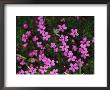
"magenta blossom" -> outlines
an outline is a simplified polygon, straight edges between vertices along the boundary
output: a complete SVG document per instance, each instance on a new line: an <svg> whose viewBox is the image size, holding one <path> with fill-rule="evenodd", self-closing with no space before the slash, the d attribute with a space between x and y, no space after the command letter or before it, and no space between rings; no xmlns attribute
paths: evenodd
<svg viewBox="0 0 110 90"><path fill-rule="evenodd" d="M79 69L78 64L77 63L73 64L71 62L69 70L71 70L74 74L75 71Z"/></svg>
<svg viewBox="0 0 110 90"><path fill-rule="evenodd" d="M26 23L24 23L23 26L24 29L28 29L28 24Z"/></svg>
<svg viewBox="0 0 110 90"><path fill-rule="evenodd" d="M81 48L83 47L79 48L79 52L81 53L81 58L82 56L85 60L87 56L89 56L87 48Z"/></svg>
<svg viewBox="0 0 110 90"><path fill-rule="evenodd" d="M50 64L52 65L50 66L55 66L55 61L53 59Z"/></svg>
<svg viewBox="0 0 110 90"><path fill-rule="evenodd" d="M29 57L32 57L37 56L37 50L33 50L33 51L29 53Z"/></svg>
<svg viewBox="0 0 110 90"><path fill-rule="evenodd" d="M50 68L51 66L55 66L55 63L53 59L52 62L49 58L43 63Z"/></svg>
<svg viewBox="0 0 110 90"><path fill-rule="evenodd" d="M67 55L69 63L71 61L75 61L76 60L76 56L74 56L72 51L68 51Z"/></svg>
<svg viewBox="0 0 110 90"><path fill-rule="evenodd" d="M30 65L28 72L32 74L35 74L37 69L32 66L34 65Z"/></svg>
<svg viewBox="0 0 110 90"><path fill-rule="evenodd" d="M25 74L25 71L21 69L17 74Z"/></svg>
<svg viewBox="0 0 110 90"><path fill-rule="evenodd" d="M47 33L49 32L45 32L46 27L45 27L44 23L45 21L43 17L39 17L37 18L38 20L38 26L37 24L38 28L39 29L37 29L40 33L42 36L43 40L49 41L47 40L52 36Z"/></svg>
<svg viewBox="0 0 110 90"><path fill-rule="evenodd" d="M85 53L81 54L81 58L82 56L85 60L87 56L88 58L89 54L87 53L83 54Z"/></svg>
<svg viewBox="0 0 110 90"><path fill-rule="evenodd" d="M54 75L52 74L57 75L58 73L58 69L53 69L50 73L50 74Z"/></svg>
<svg viewBox="0 0 110 90"><path fill-rule="evenodd" d="M68 58L68 62L73 61L75 61L77 59L76 56L72 56Z"/></svg>
<svg viewBox="0 0 110 90"><path fill-rule="evenodd" d="M38 39L37 35L36 37L35 35L32 39L33 41L37 41Z"/></svg>
<svg viewBox="0 0 110 90"><path fill-rule="evenodd" d="M73 37L73 38L79 35L78 32L78 30L76 29L71 29L71 31L70 35L74 36Z"/></svg>
<svg viewBox="0 0 110 90"><path fill-rule="evenodd" d="M26 43L28 39L31 35L31 31L27 31L26 33L22 35L22 40L25 44Z"/></svg>
<svg viewBox="0 0 110 90"><path fill-rule="evenodd" d="M55 43L51 43L51 48L56 48L56 44Z"/></svg>
<svg viewBox="0 0 110 90"><path fill-rule="evenodd" d="M40 20L43 19L43 16L40 16L36 19Z"/></svg>
<svg viewBox="0 0 110 90"><path fill-rule="evenodd" d="M75 51L77 51L78 47L77 49L77 45L76 47L74 44L72 49Z"/></svg>
<svg viewBox="0 0 110 90"><path fill-rule="evenodd" d="M68 55L68 48L66 51L65 50L63 54L65 54L63 55L67 57Z"/></svg>
<svg viewBox="0 0 110 90"><path fill-rule="evenodd" d="M45 74L46 71L47 73L47 67L40 66L39 71L41 74Z"/></svg>
<svg viewBox="0 0 110 90"><path fill-rule="evenodd" d="M82 56L85 60L86 58L86 57L90 56L89 55L87 47L91 46L90 45L90 41L87 40L87 37L84 37L83 40L80 41L80 46L79 51L81 54L81 58Z"/></svg>
<svg viewBox="0 0 110 90"><path fill-rule="evenodd" d="M85 44L88 48L90 45L90 41L86 39L88 38L86 37L84 37L82 41L80 41L81 44Z"/></svg>
<svg viewBox="0 0 110 90"><path fill-rule="evenodd" d="M43 58L46 56L43 54L39 54L39 59L40 61L44 59Z"/></svg>
<svg viewBox="0 0 110 90"><path fill-rule="evenodd" d="M55 61L53 60L51 60L45 56L42 58L42 60L46 66L51 67L51 66L55 66Z"/></svg>
<svg viewBox="0 0 110 90"><path fill-rule="evenodd" d="M78 58L75 56L74 56L72 51L70 51L66 50L65 52L64 50L64 57L65 55L68 59L68 62L73 61L74 61Z"/></svg>
<svg viewBox="0 0 110 90"><path fill-rule="evenodd" d="M42 22L42 24L40 24L38 26L40 31L41 30L45 30L47 28L43 25L41 25L44 23ZM39 24L40 22L41 23L40 21Z"/></svg>
<svg viewBox="0 0 110 90"><path fill-rule="evenodd" d="M26 43L22 45L24 46L22 47L27 48L28 44L29 43Z"/></svg>
<svg viewBox="0 0 110 90"><path fill-rule="evenodd" d="M31 31L27 31L26 33L27 37L30 37L31 35Z"/></svg>
<svg viewBox="0 0 110 90"><path fill-rule="evenodd" d="M54 48L54 52L58 52L58 48Z"/></svg>
<svg viewBox="0 0 110 90"><path fill-rule="evenodd" d="M61 25L58 25L58 27L59 31L64 32L67 28L65 24Z"/></svg>
<svg viewBox="0 0 110 90"><path fill-rule="evenodd" d="M84 63L81 59L81 58L76 61L80 67L82 67Z"/></svg>
<svg viewBox="0 0 110 90"><path fill-rule="evenodd" d="M37 42L37 47L41 47L40 48L42 47L42 42Z"/></svg>
<svg viewBox="0 0 110 90"><path fill-rule="evenodd" d="M72 51L68 51L68 57L72 57L73 56L73 52Z"/></svg>
<svg viewBox="0 0 110 90"><path fill-rule="evenodd" d="M16 60L19 62L21 59L21 58L17 56Z"/></svg>
<svg viewBox="0 0 110 90"><path fill-rule="evenodd" d="M60 46L62 52L63 51L67 51L69 47L68 45L62 45L64 46Z"/></svg>
<svg viewBox="0 0 110 90"><path fill-rule="evenodd" d="M61 35L59 41L63 42L67 42L68 40L68 36Z"/></svg>
<svg viewBox="0 0 110 90"><path fill-rule="evenodd" d="M22 40L25 44L28 38L27 35L23 34L22 36Z"/></svg>
<svg viewBox="0 0 110 90"><path fill-rule="evenodd" d="M49 32L44 32L43 34L42 32L43 40L49 41L47 40L52 36L47 33Z"/></svg>
<svg viewBox="0 0 110 90"><path fill-rule="evenodd" d="M23 59L20 63L20 65L22 65L26 64L24 60Z"/></svg>
<svg viewBox="0 0 110 90"><path fill-rule="evenodd" d="M40 34L44 33L45 32L44 29L37 29L37 32L38 30Z"/></svg>

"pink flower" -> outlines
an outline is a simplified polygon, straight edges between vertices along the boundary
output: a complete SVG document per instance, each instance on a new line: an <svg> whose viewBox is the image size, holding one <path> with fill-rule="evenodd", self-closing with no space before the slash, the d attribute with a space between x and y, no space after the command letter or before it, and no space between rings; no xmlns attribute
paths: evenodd
<svg viewBox="0 0 110 90"><path fill-rule="evenodd" d="M86 48L86 44L80 44L80 47L85 49Z"/></svg>
<svg viewBox="0 0 110 90"><path fill-rule="evenodd" d="M28 24L26 23L24 23L23 26L24 29L28 29Z"/></svg>
<svg viewBox="0 0 110 90"><path fill-rule="evenodd" d="M61 25L58 25L58 27L59 31L64 32L67 28L65 24Z"/></svg>
<svg viewBox="0 0 110 90"><path fill-rule="evenodd" d="M47 40L52 36L47 33L49 32L44 32L43 34L42 32L43 40L49 41Z"/></svg>
<svg viewBox="0 0 110 90"><path fill-rule="evenodd" d="M37 35L36 37L35 35L32 39L33 41L37 41L38 39Z"/></svg>
<svg viewBox="0 0 110 90"><path fill-rule="evenodd" d="M74 53L71 51L66 50L64 53L64 57L65 55L68 59L68 62L73 61L74 61L78 58L72 54Z"/></svg>
<svg viewBox="0 0 110 90"><path fill-rule="evenodd" d="M29 57L33 57L34 55L31 51L29 54Z"/></svg>
<svg viewBox="0 0 110 90"><path fill-rule="evenodd" d="M29 53L29 57L32 57L37 56L37 50L33 50L33 51Z"/></svg>
<svg viewBox="0 0 110 90"><path fill-rule="evenodd" d="M26 43L22 45L24 46L22 47L27 48L28 44L29 43Z"/></svg>
<svg viewBox="0 0 110 90"><path fill-rule="evenodd" d="M40 61L44 59L43 58L46 56L43 54L39 54L39 59Z"/></svg>
<svg viewBox="0 0 110 90"><path fill-rule="evenodd" d="M42 75L43 74L46 72L47 72L47 68L42 66L40 66L39 71Z"/></svg>
<svg viewBox="0 0 110 90"><path fill-rule="evenodd" d="M45 56L44 58L43 56L42 62L47 63L48 60L49 62L49 59Z"/></svg>
<svg viewBox="0 0 110 90"><path fill-rule="evenodd" d="M40 50L39 52L39 56L41 54L44 54L44 50Z"/></svg>
<svg viewBox="0 0 110 90"><path fill-rule="evenodd" d="M38 26L40 31L41 30L45 30L46 27L44 25L40 24ZM41 23L45 23L43 22L38 22Z"/></svg>
<svg viewBox="0 0 110 90"><path fill-rule="evenodd" d="M78 47L77 49L77 46L73 45L73 50L76 51L77 51Z"/></svg>
<svg viewBox="0 0 110 90"><path fill-rule="evenodd" d="M87 53L83 54L81 54L81 58L82 56L85 60L88 55L89 57L89 54Z"/></svg>
<svg viewBox="0 0 110 90"><path fill-rule="evenodd" d="M25 74L24 70L21 69L17 74Z"/></svg>
<svg viewBox="0 0 110 90"><path fill-rule="evenodd" d="M31 35L31 31L27 31L25 35L24 33L22 36L22 40L25 44L26 42Z"/></svg>
<svg viewBox="0 0 110 90"><path fill-rule="evenodd" d="M68 57L72 57L73 56L73 52L72 51L68 51Z"/></svg>
<svg viewBox="0 0 110 90"><path fill-rule="evenodd" d="M23 34L22 37L22 41L25 43L26 42L28 38L27 35Z"/></svg>
<svg viewBox="0 0 110 90"><path fill-rule="evenodd" d="M61 35L59 41L63 42L67 42L68 40L68 36Z"/></svg>
<svg viewBox="0 0 110 90"><path fill-rule="evenodd" d="M51 62L51 66L55 66L55 61L53 59Z"/></svg>
<svg viewBox="0 0 110 90"><path fill-rule="evenodd" d="M87 41L86 44L88 46L90 46L90 41Z"/></svg>
<svg viewBox="0 0 110 90"><path fill-rule="evenodd" d="M38 19L39 20L43 19L43 16L38 16L37 20Z"/></svg>
<svg viewBox="0 0 110 90"><path fill-rule="evenodd" d="M88 48L90 45L90 41L86 39L88 38L86 37L85 36L81 42L80 40L80 43L86 45Z"/></svg>
<svg viewBox="0 0 110 90"><path fill-rule="evenodd" d="M71 31L70 36L71 34L74 38L75 37L79 35L78 33L78 30L76 29L71 29Z"/></svg>
<svg viewBox="0 0 110 90"><path fill-rule="evenodd" d="M58 69L53 69L50 73L50 74L55 75L59 74L58 73Z"/></svg>
<svg viewBox="0 0 110 90"><path fill-rule="evenodd" d="M44 33L45 32L44 29L37 29L37 32L38 30L40 34Z"/></svg>
<svg viewBox="0 0 110 90"><path fill-rule="evenodd" d="M81 58L76 61L79 65L81 67L82 67L84 63L85 62L81 61Z"/></svg>
<svg viewBox="0 0 110 90"><path fill-rule="evenodd" d="M29 71L24 71L25 74L30 74Z"/></svg>
<svg viewBox="0 0 110 90"><path fill-rule="evenodd" d="M54 52L58 52L58 48L54 48Z"/></svg>
<svg viewBox="0 0 110 90"><path fill-rule="evenodd" d="M68 55L68 50L67 50L66 51L65 50L63 54L65 54L63 55L67 57Z"/></svg>
<svg viewBox="0 0 110 90"><path fill-rule="evenodd" d="M33 53L36 57L37 55L37 50L33 50Z"/></svg>
<svg viewBox="0 0 110 90"><path fill-rule="evenodd" d="M73 64L71 62L69 70L70 70L74 73L76 69L77 71L79 68L77 63Z"/></svg>
<svg viewBox="0 0 110 90"><path fill-rule="evenodd" d="M54 66L55 66L55 61L53 59L52 62L49 58L45 57L44 57L42 61L43 61L45 65L49 67Z"/></svg>
<svg viewBox="0 0 110 90"><path fill-rule="evenodd" d="M16 58L18 62L22 59L19 57Z"/></svg>
<svg viewBox="0 0 110 90"><path fill-rule="evenodd" d="M75 61L77 59L76 56L72 56L68 58L68 62L73 61Z"/></svg>
<svg viewBox="0 0 110 90"><path fill-rule="evenodd" d="M40 48L42 47L42 42L37 42L37 47L41 47Z"/></svg>
<svg viewBox="0 0 110 90"><path fill-rule="evenodd" d="M81 52L83 54L89 53L88 52L87 48L81 48L83 47L79 48L79 52Z"/></svg>
<svg viewBox="0 0 110 90"><path fill-rule="evenodd" d="M31 35L31 31L27 31L26 33L27 37L30 37Z"/></svg>
<svg viewBox="0 0 110 90"><path fill-rule="evenodd" d="M69 47L68 45L62 45L64 46L60 46L62 52L63 51L67 51Z"/></svg>
<svg viewBox="0 0 110 90"><path fill-rule="evenodd" d="M55 43L51 43L51 48L56 48L56 44Z"/></svg>
<svg viewBox="0 0 110 90"><path fill-rule="evenodd" d="M22 65L26 64L23 59L20 63L20 65Z"/></svg>
<svg viewBox="0 0 110 90"><path fill-rule="evenodd" d="M32 66L34 65L30 65L28 72L32 74L35 74L37 69Z"/></svg>
<svg viewBox="0 0 110 90"><path fill-rule="evenodd" d="M81 58L82 56L85 60L86 58L86 57L90 56L89 55L87 47L91 46L90 45L90 41L86 39L88 38L86 37L84 37L83 40L80 41L80 46L79 51L81 54Z"/></svg>
<svg viewBox="0 0 110 90"><path fill-rule="evenodd" d="M38 24L39 25L44 25L44 20L43 19L39 21Z"/></svg>

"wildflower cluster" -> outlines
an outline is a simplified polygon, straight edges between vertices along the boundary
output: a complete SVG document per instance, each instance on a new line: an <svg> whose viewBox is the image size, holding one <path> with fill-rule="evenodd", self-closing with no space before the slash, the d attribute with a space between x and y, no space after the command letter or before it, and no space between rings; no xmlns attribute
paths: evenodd
<svg viewBox="0 0 110 90"><path fill-rule="evenodd" d="M36 19L38 19L38 30L36 31L40 31L39 32L42 36L43 40L49 41L48 40L51 36L52 35L48 35L50 34L44 30L46 29L45 25L45 21L43 17L41 16L40 16Z"/></svg>
<svg viewBox="0 0 110 90"><path fill-rule="evenodd" d="M86 27L84 28L80 26L86 18L90 19L93 17L88 17L72 16L62 17L54 16L51 18L52 17L42 16L36 16L32 17L29 17L29 20L26 19L27 21L20 24L22 27L18 26L21 21L19 21L20 17L18 17L17 27L22 29L20 30L17 28L17 40L16 59L16 73L19 74L53 74L51 75L66 74L64 75L71 74L80 73L84 72L83 68L94 56L93 57L94 49L93 51L94 41L94 35L92 30L90 34L90 35L86 34L82 29L86 29ZM91 28L89 29L92 29L93 25L89 24ZM78 23L79 24L74 24L76 23Z"/></svg>

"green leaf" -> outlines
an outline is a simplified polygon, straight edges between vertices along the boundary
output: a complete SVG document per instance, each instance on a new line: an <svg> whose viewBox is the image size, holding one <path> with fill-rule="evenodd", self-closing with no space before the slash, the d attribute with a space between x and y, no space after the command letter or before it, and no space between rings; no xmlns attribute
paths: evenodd
<svg viewBox="0 0 110 90"><path fill-rule="evenodd" d="M57 29L53 29L53 33L58 36L61 36L59 34L59 30Z"/></svg>

